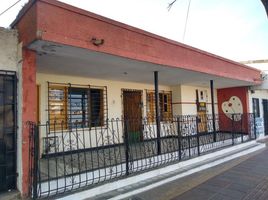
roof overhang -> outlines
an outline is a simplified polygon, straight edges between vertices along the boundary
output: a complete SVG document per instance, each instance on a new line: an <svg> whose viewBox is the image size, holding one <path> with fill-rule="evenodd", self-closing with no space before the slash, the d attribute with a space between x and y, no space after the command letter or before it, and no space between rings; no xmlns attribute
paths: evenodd
<svg viewBox="0 0 268 200"><path fill-rule="evenodd" d="M244 81L217 76L185 69L181 68L177 68L127 58L90 50L48 42L41 40L37 40L30 45L29 48L37 52L37 72L40 73L62 75L107 80L111 80L123 82L135 82L153 84L154 80L154 71L159 71L159 84L168 86L179 85L179 84L203 87L209 87L210 83L210 80L214 80L214 88L220 88L235 87L248 85L254 85L250 82Z"/></svg>
<svg viewBox="0 0 268 200"><path fill-rule="evenodd" d="M204 74L210 77L219 77L243 82L246 85L260 84L260 71L244 65L212 54L144 31L112 20L72 6L53 0L37 0L29 2L18 16L12 25L18 28L20 36L20 41L23 41L24 46L41 51L44 51L37 46L54 44L65 47L74 51L71 47L78 49L83 49L97 55L107 55L130 61L144 63L149 63L154 66L162 66L162 71L166 66L165 70L172 69L181 70ZM145 71L147 65L143 65ZM96 44L96 40L101 44ZM113 67L108 70L112 71Z"/></svg>

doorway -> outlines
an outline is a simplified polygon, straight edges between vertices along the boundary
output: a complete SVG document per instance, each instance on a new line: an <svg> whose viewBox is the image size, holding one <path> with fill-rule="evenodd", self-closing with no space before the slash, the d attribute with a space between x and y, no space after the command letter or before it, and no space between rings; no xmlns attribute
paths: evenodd
<svg viewBox="0 0 268 200"><path fill-rule="evenodd" d="M17 81L15 72L0 71L0 192L4 192L16 188L16 143L17 145L16 134L17 129L16 120L16 105L17 107L16 100L16 83Z"/></svg>
<svg viewBox="0 0 268 200"><path fill-rule="evenodd" d="M132 90L124 89L122 90L123 102L123 114L125 122L125 126L127 127L129 142L138 142L143 140L142 127L142 91L140 90Z"/></svg>
<svg viewBox="0 0 268 200"><path fill-rule="evenodd" d="M264 131L265 135L268 135L268 99L264 99L262 100L263 106L263 111L264 125Z"/></svg>

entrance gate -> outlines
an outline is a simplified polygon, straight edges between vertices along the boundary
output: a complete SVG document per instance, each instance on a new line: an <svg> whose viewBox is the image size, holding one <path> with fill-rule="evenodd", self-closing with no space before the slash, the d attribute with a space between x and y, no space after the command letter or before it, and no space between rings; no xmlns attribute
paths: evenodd
<svg viewBox="0 0 268 200"><path fill-rule="evenodd" d="M15 72L4 71L0 71L0 192L8 191L8 190L16 188L16 135L17 128L16 121L16 105L17 107L16 98L16 76Z"/></svg>

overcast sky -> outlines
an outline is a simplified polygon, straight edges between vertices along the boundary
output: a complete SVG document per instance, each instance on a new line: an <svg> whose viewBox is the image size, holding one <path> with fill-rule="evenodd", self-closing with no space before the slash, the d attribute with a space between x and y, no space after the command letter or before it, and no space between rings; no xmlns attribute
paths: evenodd
<svg viewBox="0 0 268 200"><path fill-rule="evenodd" d="M160 35L210 52L224 57L238 61L261 59L268 59L268 20L263 6L260 0L191 0L191 4L190 9L186 33L184 40L183 37L185 22L189 0L178 0L169 12L166 6L173 0L79 0L61 0L61 1L104 16L145 30ZM0 26L7 27L14 19L21 8L28 0L22 0L22 1L0 17ZM7 0L1 2L0 11L1 12L18 0Z"/></svg>

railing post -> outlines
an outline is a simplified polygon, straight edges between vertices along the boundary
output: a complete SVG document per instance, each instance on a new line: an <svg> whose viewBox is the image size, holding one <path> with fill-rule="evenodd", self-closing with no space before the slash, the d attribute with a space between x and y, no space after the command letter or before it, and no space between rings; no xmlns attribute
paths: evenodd
<svg viewBox="0 0 268 200"><path fill-rule="evenodd" d="M232 132L232 145L234 145L234 114L232 114L232 130L231 128Z"/></svg>
<svg viewBox="0 0 268 200"><path fill-rule="evenodd" d="M244 136L243 135L243 124L244 114L240 114L241 116L241 122L240 127L241 125L240 129L241 139L241 143L243 143Z"/></svg>
<svg viewBox="0 0 268 200"><path fill-rule="evenodd" d="M32 125L34 126L33 128L34 132L32 133L34 134L33 137L34 146L33 150L34 150L32 155L33 155L33 187L33 199L37 199L38 195L38 169L39 151L39 126L35 124Z"/></svg>
<svg viewBox="0 0 268 200"><path fill-rule="evenodd" d="M179 160L181 160L181 139L180 124L180 119L181 118L177 117L177 126L178 140L178 150Z"/></svg>
<svg viewBox="0 0 268 200"><path fill-rule="evenodd" d="M253 117L254 129L254 138L257 139L256 125L256 117L255 113L253 113Z"/></svg>
<svg viewBox="0 0 268 200"><path fill-rule="evenodd" d="M129 145L128 130L128 120L124 119L124 123L123 121L124 127L125 136L124 140L125 146L125 150L126 166L126 176L130 175L129 174Z"/></svg>
<svg viewBox="0 0 268 200"><path fill-rule="evenodd" d="M197 146L198 156L200 156L200 147L199 134L198 121L198 116L196 116L196 124L197 138Z"/></svg>

